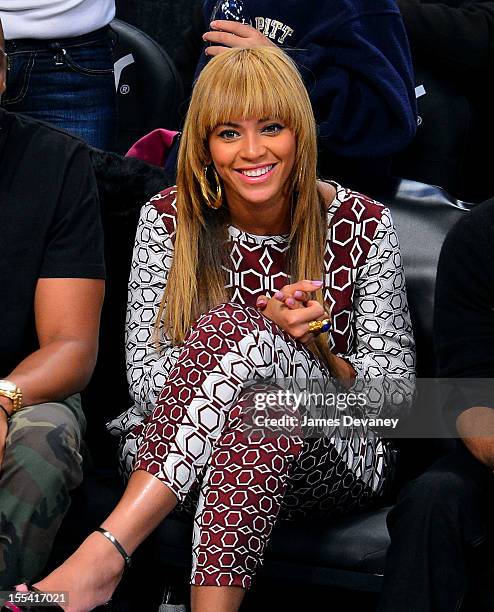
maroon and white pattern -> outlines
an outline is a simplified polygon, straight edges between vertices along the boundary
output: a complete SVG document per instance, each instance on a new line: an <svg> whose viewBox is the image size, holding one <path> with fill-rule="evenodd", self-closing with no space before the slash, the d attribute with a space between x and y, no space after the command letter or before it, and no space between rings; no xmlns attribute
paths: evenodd
<svg viewBox="0 0 494 612"><path fill-rule="evenodd" d="M359 507L380 495L386 482L390 465L389 446L371 431L360 429L351 437L339 436L302 443L294 438L263 439L254 450L239 426L244 396L241 392L246 381L292 377L309 379L328 376L314 356L253 308L258 295L275 291L288 282L285 270L286 236L254 236L229 227L231 265L226 274L233 301L202 315L181 347L174 347L163 336L158 347L153 326L172 260L176 218L174 190L166 190L143 208L137 234L130 282L127 328L128 378L135 406L108 425L111 432L122 436L121 455L124 472L143 468L164 481L182 501L197 481L202 481L195 521L193 583L249 585L278 513L294 514L317 510L330 514ZM337 196L328 211L328 238L325 251L324 298L332 308L333 330L328 339L332 350L350 360L363 381L385 375L409 381L413 380L414 353L398 241L387 209L374 201L337 186ZM376 411L388 402L386 388L376 400Z"/></svg>

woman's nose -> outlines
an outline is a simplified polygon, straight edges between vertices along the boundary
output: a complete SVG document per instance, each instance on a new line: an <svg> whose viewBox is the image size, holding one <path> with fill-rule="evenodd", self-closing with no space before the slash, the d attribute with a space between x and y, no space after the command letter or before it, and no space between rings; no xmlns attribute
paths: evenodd
<svg viewBox="0 0 494 612"><path fill-rule="evenodd" d="M242 154L244 158L249 159L256 159L262 157L266 151L266 148L263 142L262 137L258 134L252 133L254 134L247 134L244 141L244 145L242 149Z"/></svg>

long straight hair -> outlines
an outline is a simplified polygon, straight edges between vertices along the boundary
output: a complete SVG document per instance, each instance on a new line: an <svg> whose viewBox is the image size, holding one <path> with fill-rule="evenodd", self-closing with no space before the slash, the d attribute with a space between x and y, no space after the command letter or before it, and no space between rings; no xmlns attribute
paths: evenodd
<svg viewBox="0 0 494 612"><path fill-rule="evenodd" d="M227 202L218 210L208 208L200 188L205 166L212 161L207 140L216 126L236 120L270 118L279 120L294 132L296 141L295 163L287 186L292 202L292 220L287 253L287 272L294 281L304 279L320 279L323 268L323 257L327 226L325 205L317 189L317 149L315 121L309 97L296 66L288 56L277 48L258 47L250 49L232 49L212 59L200 74L194 88L182 135L178 158L176 205L177 209L177 225L173 260L157 321L162 321L164 329L174 344L181 344L190 328L201 314L230 299L225 286L226 278L222 267L225 263L229 216ZM327 362L329 358L327 341L319 337L316 352ZM318 290L315 297L322 303L322 291Z"/></svg>

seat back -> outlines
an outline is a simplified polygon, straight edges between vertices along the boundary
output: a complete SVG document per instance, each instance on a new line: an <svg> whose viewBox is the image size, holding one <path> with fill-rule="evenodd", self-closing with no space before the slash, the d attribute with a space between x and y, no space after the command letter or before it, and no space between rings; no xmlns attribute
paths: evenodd
<svg viewBox="0 0 494 612"><path fill-rule="evenodd" d="M110 24L116 36L116 45L114 50L115 66L115 80L117 92L118 123L116 151L124 155L132 144L144 135L157 128L178 129L180 122L178 110L183 97L183 88L181 79L170 57L162 47L146 34L128 23L116 19Z"/></svg>
<svg viewBox="0 0 494 612"><path fill-rule="evenodd" d="M457 220L471 208L473 205L453 198L441 188L406 179L393 179L369 187L369 194L390 208L396 228L402 253L406 278L408 299L417 351L417 376L427 378L434 377L436 372L432 335L435 279L440 251L447 233Z"/></svg>
<svg viewBox="0 0 494 612"><path fill-rule="evenodd" d="M408 300L416 345L418 378L432 378L436 376L436 363L433 344L433 329L434 297L437 267L442 244L451 227L471 208L471 204L453 198L441 188L406 179L395 179L370 188L371 195L389 207L395 224L401 248L406 278ZM422 472L439 457L452 448L454 441L449 438L433 437L428 439L401 438L396 441L399 452L397 470L392 493L398 491L402 485ZM411 417L413 424L422 424L432 436L443 436L444 432L441 409L441 398L429 394L426 402L420 394Z"/></svg>

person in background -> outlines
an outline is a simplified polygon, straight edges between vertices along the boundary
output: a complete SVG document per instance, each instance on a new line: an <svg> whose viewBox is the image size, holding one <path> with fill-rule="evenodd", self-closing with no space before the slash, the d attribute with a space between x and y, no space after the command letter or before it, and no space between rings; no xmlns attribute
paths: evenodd
<svg viewBox="0 0 494 612"><path fill-rule="evenodd" d="M96 360L99 320L104 290L103 240L96 187L87 149L80 140L37 121L0 109L0 240L2 247L0 262L0 281L3 301L0 317L0 592L24 578L34 579L43 569L62 519L70 504L69 490L77 486L82 478L81 438L86 423L77 393L87 384ZM6 58L0 20L0 94L5 91Z"/></svg>
<svg viewBox="0 0 494 612"><path fill-rule="evenodd" d="M2 105L6 110L22 113L54 125L80 137L93 146L108 150L114 146L116 123L116 97L113 72L112 42L109 24L115 14L115 0L0 0L0 17L3 23L8 57L7 93L2 98Z"/></svg>
<svg viewBox="0 0 494 612"><path fill-rule="evenodd" d="M418 101L420 121L416 137L409 148L397 159L394 168L395 174L441 186L453 195L471 202L479 202L494 196L494 177L492 171L491 150L494 139L494 121L492 111L494 60L494 0L441 0L441 2L420 0L398 0L411 47L416 77L416 85L425 88Z"/></svg>
<svg viewBox="0 0 494 612"><path fill-rule="evenodd" d="M199 72L208 59L232 47L278 46L287 52L300 70L311 99L318 127L319 159L320 174L326 178L335 178L363 189L367 179L389 175L392 156L407 146L413 138L416 128L416 106L413 73L409 49L402 19L395 0L374 0L364 7L354 0L333 1L327 0L310 5L300 0L281 2L274 0L224 0L203 0L201 16L197 7L183 47L174 55L186 82L190 82L193 71ZM228 20L210 22L215 15L226 16ZM197 42L203 34L205 45L198 50ZM250 24L233 20L237 15ZM198 67L191 67L198 61Z"/></svg>
<svg viewBox="0 0 494 612"><path fill-rule="evenodd" d="M494 544L494 385L494 316L493 307L494 285L494 261L492 245L494 238L494 199L476 207L454 226L445 240L438 265L434 323L434 342L440 378L462 379L450 382L452 390L445 403L445 419L454 429L454 435L459 438L456 449L440 459L423 474L406 485L387 519L391 538L379 612L443 612L492 610L492 594L490 604L478 599L486 585L492 591L492 556Z"/></svg>

